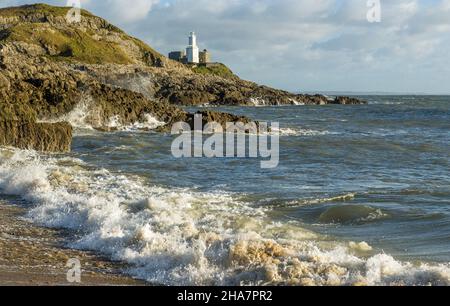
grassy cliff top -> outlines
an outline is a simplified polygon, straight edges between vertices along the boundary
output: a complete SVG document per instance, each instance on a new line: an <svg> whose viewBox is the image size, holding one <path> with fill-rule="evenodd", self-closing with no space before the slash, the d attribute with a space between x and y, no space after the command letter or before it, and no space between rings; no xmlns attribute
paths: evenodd
<svg viewBox="0 0 450 306"><path fill-rule="evenodd" d="M2 40L7 42L18 41L39 45L45 49L51 51L52 57L61 59L74 60L85 63L94 64L110 63L127 64L132 62L125 52L117 44L93 39L92 35L76 28L60 30L55 30L45 24L35 23L21 23L7 30L6 37Z"/></svg>
<svg viewBox="0 0 450 306"><path fill-rule="evenodd" d="M39 13L47 15L58 16L65 16L70 8L71 7L63 7L53 6L45 4L32 4L30 5L26 5L14 7L0 8L0 16L5 17L17 17L26 16ZM81 10L82 16L89 17L96 17L89 12L85 10Z"/></svg>
<svg viewBox="0 0 450 306"><path fill-rule="evenodd" d="M46 50L49 56L55 59L69 61L75 61L90 64L105 64L109 63L122 64L143 63L150 66L155 66L167 59L143 42L128 35L118 28L112 25L105 20L82 9L82 23L68 23L64 18L71 7L57 7L44 4L34 4L0 9L0 17L8 18L7 22L3 20L3 30L0 30L0 42L23 42L40 46ZM0 18L0 27L2 22Z"/></svg>
<svg viewBox="0 0 450 306"><path fill-rule="evenodd" d="M226 79L230 79L237 78L237 76L225 65L221 63L218 63L211 66L204 66L200 65L192 69L196 73L207 75L215 75Z"/></svg>

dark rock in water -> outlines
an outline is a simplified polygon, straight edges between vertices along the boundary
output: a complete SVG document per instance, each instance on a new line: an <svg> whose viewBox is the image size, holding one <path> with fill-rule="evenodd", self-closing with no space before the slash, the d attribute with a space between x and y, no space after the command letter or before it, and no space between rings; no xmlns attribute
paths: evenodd
<svg viewBox="0 0 450 306"><path fill-rule="evenodd" d="M239 122L245 124L253 122L248 118L244 116L239 116L227 113L208 111L200 111L194 114L189 114L189 117L187 121L190 125L192 130L194 127L194 121L196 116L201 116L202 120L202 130L205 125L211 122L217 123L221 125L223 129L226 129L226 123L235 123Z"/></svg>
<svg viewBox="0 0 450 306"><path fill-rule="evenodd" d="M340 96L342 97L336 97L334 101L331 102L331 104L351 105L364 104L366 103L364 101L362 104L362 101L356 98L350 97L344 97Z"/></svg>
<svg viewBox="0 0 450 306"><path fill-rule="evenodd" d="M0 120L0 145L8 146L12 146L23 149L29 149L47 152L69 152L71 148L72 138L72 128L70 124L64 122L58 123L39 123L19 121L6 121Z"/></svg>

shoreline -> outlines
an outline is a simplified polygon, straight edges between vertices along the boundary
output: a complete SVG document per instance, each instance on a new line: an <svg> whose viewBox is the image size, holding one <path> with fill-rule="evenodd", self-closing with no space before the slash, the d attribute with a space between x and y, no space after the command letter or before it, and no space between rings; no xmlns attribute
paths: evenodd
<svg viewBox="0 0 450 306"><path fill-rule="evenodd" d="M131 286L142 286L149 285L142 281L136 280L120 273L120 269L124 266L120 263L112 262L94 253L64 248L63 244L64 238L62 233L57 230L40 227L21 219L25 212L25 208L0 200L0 286ZM66 267L67 261L73 257L80 260L82 266L81 283L69 283L66 276L69 268Z"/></svg>

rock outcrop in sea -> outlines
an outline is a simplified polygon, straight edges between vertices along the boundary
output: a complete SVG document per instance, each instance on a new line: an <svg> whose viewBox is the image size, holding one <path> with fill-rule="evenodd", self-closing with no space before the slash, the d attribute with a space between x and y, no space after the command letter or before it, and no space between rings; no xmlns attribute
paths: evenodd
<svg viewBox="0 0 450 306"><path fill-rule="evenodd" d="M110 130L111 117L123 126L145 121L148 114L166 124L165 131L176 121L193 122L193 115L178 107L189 105L267 105L292 104L357 104L363 102L352 98L340 97L332 100L320 95L313 96L293 94L242 80L224 66L219 69L194 69L168 59L141 41L128 35L103 19L82 10L81 23L68 23L66 19L68 8L37 4L0 9L0 144L45 151L70 151L72 132L70 124L64 121L65 116L82 103L85 107L86 123L99 130ZM222 122L248 119L228 114L207 112L205 118L213 118Z"/></svg>

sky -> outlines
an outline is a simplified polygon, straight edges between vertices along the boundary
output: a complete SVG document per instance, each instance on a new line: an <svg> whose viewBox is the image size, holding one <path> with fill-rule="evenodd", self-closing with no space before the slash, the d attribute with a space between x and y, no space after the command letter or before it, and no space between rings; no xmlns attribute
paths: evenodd
<svg viewBox="0 0 450 306"><path fill-rule="evenodd" d="M369 9L368 0L133 0L80 0L82 7L120 27L130 34L143 40L163 54L186 47L189 32L196 31L201 49L208 49L212 54L213 60L225 63L242 78L267 85L292 91L320 92L331 91L450 94L450 0L380 0L380 22L369 23L367 16ZM66 0L0 0L0 7L34 3L38 2L64 6L71 2Z"/></svg>

